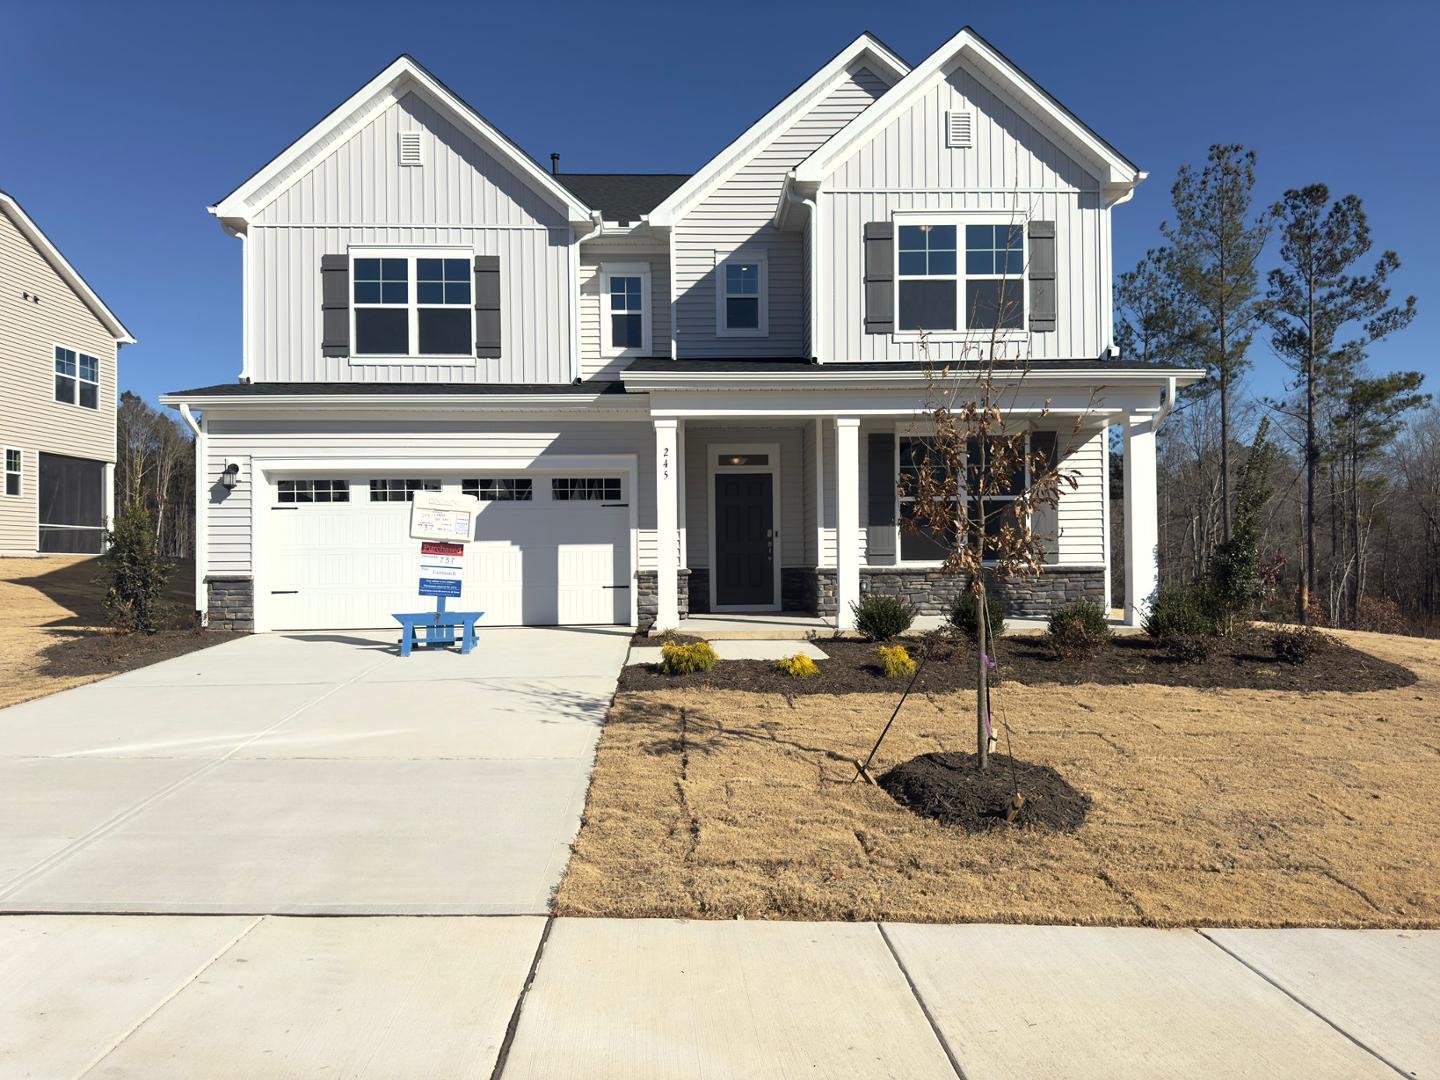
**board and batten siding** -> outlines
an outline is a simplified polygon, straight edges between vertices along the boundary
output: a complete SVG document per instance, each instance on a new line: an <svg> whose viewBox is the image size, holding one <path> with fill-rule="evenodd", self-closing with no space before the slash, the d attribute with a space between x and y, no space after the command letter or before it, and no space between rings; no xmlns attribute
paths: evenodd
<svg viewBox="0 0 1440 1080"><path fill-rule="evenodd" d="M0 390L0 448L14 448L22 451L22 489L20 497L5 496L0 486L0 554L35 554L38 544L38 481L39 453L44 452L114 463L116 456L117 345L112 334L34 246L4 210L0 208ZM98 408L93 410L54 400L54 348L58 344L95 357L99 362ZM24 292L40 296L39 304L21 298Z"/></svg>
<svg viewBox="0 0 1440 1080"><path fill-rule="evenodd" d="M581 379L615 380L632 358L606 355L603 350L603 319L608 318L607 298L602 294L603 284L601 268L605 264L647 264L650 270L650 295L644 300L649 306L652 326L650 355L668 357L670 332L670 283L668 259L665 255L627 253L621 249L599 255L589 246L583 250L580 265L580 375Z"/></svg>
<svg viewBox="0 0 1440 1080"><path fill-rule="evenodd" d="M571 331L572 233L564 214L417 95L408 92L332 149L308 170L290 179L249 225L251 379L258 381L565 383L574 378ZM373 362L321 356L320 257L345 252L352 246L438 247L501 258L502 356L459 363ZM422 166L398 165L398 136L401 131L421 133Z"/></svg>
<svg viewBox="0 0 1440 1080"><path fill-rule="evenodd" d="M681 358L721 356L789 357L806 355L806 307L804 273L804 238L800 232L781 232L772 223L787 173L888 90L888 84L868 68L860 66L837 77L836 84L780 132L747 163L687 212L674 229L677 351ZM716 260L736 251L764 251L768 266L768 334L764 336L718 336L716 322Z"/></svg>
<svg viewBox="0 0 1440 1080"><path fill-rule="evenodd" d="M1109 211L1103 204L1100 181L963 66L953 68L844 161L822 186L818 198L826 264L821 276L824 361L924 360L918 340L864 332L864 224L890 220L896 211L974 212L1056 223L1057 323L1055 332L1021 334L1006 342L1007 356L1035 359L1095 359L1110 342ZM973 116L973 145L967 149L946 148L945 113L966 108ZM939 361L957 359L965 342L931 335L928 358Z"/></svg>
<svg viewBox="0 0 1440 1080"><path fill-rule="evenodd" d="M345 461L361 459L394 462L374 475L421 478L439 471L408 466L407 459L454 460L443 472L476 475L475 461L515 461L515 468L546 468L545 458L596 455L637 455L635 487L626 498L638 500L638 569L655 568L655 529L654 430L650 424L631 421L482 421L413 419L306 421L224 419L213 416L207 422L207 475L219 475L227 460L240 463L237 487L229 491L212 487L207 510L207 573L214 575L254 573L251 526L255 457L306 461L306 475L324 475L329 462L337 471L354 472Z"/></svg>

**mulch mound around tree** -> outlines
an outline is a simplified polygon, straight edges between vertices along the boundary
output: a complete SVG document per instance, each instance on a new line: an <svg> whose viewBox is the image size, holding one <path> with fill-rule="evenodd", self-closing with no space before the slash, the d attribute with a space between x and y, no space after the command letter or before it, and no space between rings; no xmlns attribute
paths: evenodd
<svg viewBox="0 0 1440 1080"><path fill-rule="evenodd" d="M974 753L925 753L900 764L880 776L877 783L901 805L920 815L974 834L1001 826L1069 832L1079 830L1089 811L1092 800L1065 781L1054 769L993 754L987 772L978 771ZM1025 800L1013 824L1006 819L1006 812L1018 787Z"/></svg>
<svg viewBox="0 0 1440 1080"><path fill-rule="evenodd" d="M1396 689L1414 684L1416 676L1406 667L1376 658L1330 637L1307 663L1294 666L1275 659L1268 631L1257 629L1217 642L1212 656L1192 664L1175 659L1147 636L1118 636L1089 658L1057 658L1041 636L1003 637L997 646L998 685L1011 681L1027 685L1121 685L1142 683L1200 688L1354 692ZM668 677L649 664L625 667L618 688L635 691L698 688L798 695L899 692L907 680L886 678L876 656L874 644L848 640L817 639L815 643L830 659L818 661L820 676L799 679L779 672L770 661L721 661L711 671ZM975 688L975 654L972 646L951 639L924 667L916 684L916 692L942 693ZM919 641L903 640L917 660L921 650Z"/></svg>

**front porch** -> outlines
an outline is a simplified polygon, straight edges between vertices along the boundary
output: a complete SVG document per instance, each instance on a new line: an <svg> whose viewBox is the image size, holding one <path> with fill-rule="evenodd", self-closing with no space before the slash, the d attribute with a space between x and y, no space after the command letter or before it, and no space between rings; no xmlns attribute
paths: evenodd
<svg viewBox="0 0 1440 1080"><path fill-rule="evenodd" d="M876 386L827 389L828 369L812 367L801 392L749 391L648 386L656 441L656 539L653 576L641 571L640 628L785 639L854 628L853 607L868 593L899 595L915 606L926 623L938 623L967 585L963 580L941 573L936 552L923 550L901 526L903 511L896 487L897 465L907 437L924 434L923 381L912 371L902 391L889 373L875 375ZM1093 386L1078 388L1039 381L1010 395L1007 413L1035 439L1054 439L1062 468L1076 477L1057 505L1032 523L1043 538L1048 556L1038 578L994 583L1012 623L1039 625L1052 608L1084 597L1111 608L1108 445L1111 427L1120 426L1124 441L1124 624L1137 626L1157 581L1154 433L1171 389L1152 373L1148 387L1112 391L1107 403ZM664 384L663 373L646 377Z"/></svg>

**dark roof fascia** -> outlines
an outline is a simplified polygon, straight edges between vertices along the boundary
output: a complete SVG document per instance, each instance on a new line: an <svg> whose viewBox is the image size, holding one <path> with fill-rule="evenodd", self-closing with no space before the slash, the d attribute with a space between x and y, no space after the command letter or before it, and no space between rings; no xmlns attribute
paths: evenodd
<svg viewBox="0 0 1440 1080"><path fill-rule="evenodd" d="M192 399L205 397L235 400L255 400L271 398L329 396L336 398L370 396L419 396L484 398L514 396L552 396L557 398L625 395L625 388L618 382L608 381L574 384L389 383L341 382L274 382L228 383L171 392L164 397Z"/></svg>

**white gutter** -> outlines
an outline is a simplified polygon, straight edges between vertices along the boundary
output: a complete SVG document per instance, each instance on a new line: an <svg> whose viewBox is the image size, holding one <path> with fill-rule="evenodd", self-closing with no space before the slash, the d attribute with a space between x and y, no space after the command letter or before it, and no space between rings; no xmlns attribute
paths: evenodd
<svg viewBox="0 0 1440 1080"><path fill-rule="evenodd" d="M802 204L807 207L810 227L810 346L811 358L823 363L820 336L819 299L820 293L819 284L821 268L820 251L820 225L816 197L799 195L792 188L794 174L793 169L787 178L786 195L789 202Z"/></svg>
<svg viewBox="0 0 1440 1080"><path fill-rule="evenodd" d="M822 373L801 371L771 372L748 370L732 372L703 371L689 372L622 371L620 378L626 387L638 389L743 388L747 386L814 388L827 384L842 384L854 386L910 384L925 385L935 380L934 373L913 369L895 372L875 370L855 371L838 371L832 366ZM1035 383L1078 382L1101 385L1116 383L1152 383L1162 379L1178 386L1182 379L1186 386L1205 377L1205 369L1186 369L1171 371L1118 371L1099 368L1078 368L1071 370L1017 368L1009 371L994 371L992 377L1001 382L1027 380ZM953 368L948 377L958 380L982 374L979 370Z"/></svg>
<svg viewBox="0 0 1440 1080"><path fill-rule="evenodd" d="M206 587L208 542L207 531L207 492L206 473L208 453L208 439L203 426L195 418L188 403L180 402L178 407L181 417L195 436L195 536L194 601L202 627L206 624L208 609L208 595Z"/></svg>

